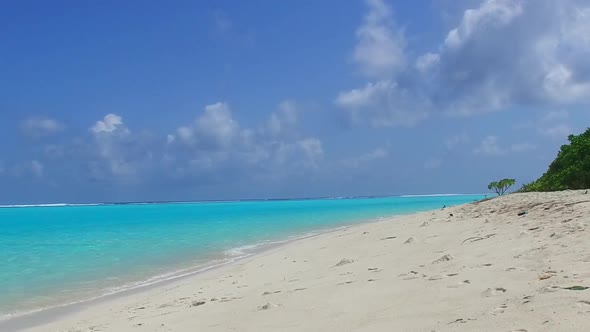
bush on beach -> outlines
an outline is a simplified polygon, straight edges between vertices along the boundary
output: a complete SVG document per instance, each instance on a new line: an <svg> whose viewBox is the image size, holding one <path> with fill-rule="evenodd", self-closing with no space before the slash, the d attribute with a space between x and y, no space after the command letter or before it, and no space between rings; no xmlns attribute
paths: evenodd
<svg viewBox="0 0 590 332"><path fill-rule="evenodd" d="M585 132L579 135L568 135L569 144L562 145L555 160L550 165L547 171L538 180L523 185L519 191L524 192L547 191L554 191L570 189L585 189L590 188L590 127Z"/></svg>

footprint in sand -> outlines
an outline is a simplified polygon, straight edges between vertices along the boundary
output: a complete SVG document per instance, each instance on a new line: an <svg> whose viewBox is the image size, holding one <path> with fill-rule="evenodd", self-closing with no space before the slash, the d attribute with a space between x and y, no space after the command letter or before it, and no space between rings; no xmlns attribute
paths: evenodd
<svg viewBox="0 0 590 332"><path fill-rule="evenodd" d="M416 242L416 239L413 237L411 237L407 239L404 243L405 244L411 244Z"/></svg>
<svg viewBox="0 0 590 332"><path fill-rule="evenodd" d="M263 305L258 307L259 310L268 310L276 306L270 303L267 303Z"/></svg>
<svg viewBox="0 0 590 332"><path fill-rule="evenodd" d="M271 291L265 291L262 295L264 296L274 294L281 293L282 291L280 290L276 290L278 291L269 292Z"/></svg>
<svg viewBox="0 0 590 332"><path fill-rule="evenodd" d="M471 284L469 280L464 280L456 284L447 286L447 288L457 288Z"/></svg>
<svg viewBox="0 0 590 332"><path fill-rule="evenodd" d="M507 304L502 304L490 312L490 314L495 315L501 314L504 313L505 309L508 307Z"/></svg>
<svg viewBox="0 0 590 332"><path fill-rule="evenodd" d="M336 284L338 285L342 285L354 283L356 281L345 281L347 282L343 282Z"/></svg>
<svg viewBox="0 0 590 332"><path fill-rule="evenodd" d="M344 258L342 259L334 266L337 267L353 263L355 261L353 260L348 258Z"/></svg>
<svg viewBox="0 0 590 332"><path fill-rule="evenodd" d="M205 304L207 302L205 301L193 301L191 304L192 307L200 306Z"/></svg>
<svg viewBox="0 0 590 332"><path fill-rule="evenodd" d="M507 291L505 288L499 287L495 287L497 288L487 288L483 293L482 291L482 296L486 297L490 297L505 293Z"/></svg>
<svg viewBox="0 0 590 332"><path fill-rule="evenodd" d="M455 259L452 255L448 254L445 255L433 261L432 264L436 264L450 261Z"/></svg>
<svg viewBox="0 0 590 332"><path fill-rule="evenodd" d="M548 286L544 287L539 290L540 293L552 293L561 290L561 288L557 286L555 286L551 285L553 286Z"/></svg>

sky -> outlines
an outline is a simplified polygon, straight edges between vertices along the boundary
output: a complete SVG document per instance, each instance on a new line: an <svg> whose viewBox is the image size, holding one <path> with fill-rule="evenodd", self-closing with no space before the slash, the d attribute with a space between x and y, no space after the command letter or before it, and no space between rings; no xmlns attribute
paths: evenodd
<svg viewBox="0 0 590 332"><path fill-rule="evenodd" d="M4 0L0 16L0 204L11 204L314 197L486 192L488 182L507 177L517 179L517 186L540 177L569 135L583 132L590 124L590 2L579 0L432 0L212 1L62 1Z"/></svg>

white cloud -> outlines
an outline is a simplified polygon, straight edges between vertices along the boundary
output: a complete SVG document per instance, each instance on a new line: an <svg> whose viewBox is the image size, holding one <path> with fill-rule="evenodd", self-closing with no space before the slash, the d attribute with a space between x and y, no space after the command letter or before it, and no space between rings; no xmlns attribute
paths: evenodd
<svg viewBox="0 0 590 332"><path fill-rule="evenodd" d="M415 66L418 71L424 73L422 72L427 72L437 65L439 65L438 64L440 60L440 55L435 53L427 53L418 57L416 60Z"/></svg>
<svg viewBox="0 0 590 332"><path fill-rule="evenodd" d="M182 126L177 129L177 136L183 141L187 143L192 143L193 139L193 130L190 128L186 126ZM168 135L168 137L171 137L173 142L174 140L175 135Z"/></svg>
<svg viewBox="0 0 590 332"><path fill-rule="evenodd" d="M211 144L225 147L231 144L232 140L237 134L239 130L239 125L232 117L228 104L219 102L219 103L205 106L205 113L200 117L197 120L194 128L200 137L201 140Z"/></svg>
<svg viewBox="0 0 590 332"><path fill-rule="evenodd" d="M313 137L309 137L293 142L279 142L277 148L268 147L269 156L274 164L274 166L278 168L285 167L298 172L309 169L317 169L324 156L324 152L323 145L320 139Z"/></svg>
<svg viewBox="0 0 590 332"><path fill-rule="evenodd" d="M590 66L586 60L590 53L590 48L586 42L590 27L583 12L590 11L587 3L574 0L557 1L547 0L529 1L507 0L485 0L478 8L466 10L458 27L451 30L440 52L440 63L430 79L435 81L435 103L450 113L467 115L482 112L498 110L517 105L533 106L564 105L590 102Z"/></svg>
<svg viewBox="0 0 590 332"><path fill-rule="evenodd" d="M224 149L230 147L234 140L240 136L241 129L237 121L233 119L230 108L227 103L221 102L205 106L204 112L198 116L194 122L187 126L182 126L178 128L175 135L168 135L168 142L174 141L176 137L183 143L191 145L197 145L205 149Z"/></svg>
<svg viewBox="0 0 590 332"><path fill-rule="evenodd" d="M522 1L518 0L485 0L477 9L467 9L464 13L462 20L459 26L449 31L444 43L446 47L455 48L459 47L479 32L501 27L506 25L523 13Z"/></svg>
<svg viewBox="0 0 590 332"><path fill-rule="evenodd" d="M410 126L415 124L426 117L426 111L429 107L428 101L422 100L417 96L413 96L411 91L400 89L397 83L388 80L375 83L368 83L364 88L356 89L345 92L340 92L335 101L336 104L346 111L354 122L361 123L366 122L375 127L388 127L397 125Z"/></svg>
<svg viewBox="0 0 590 332"><path fill-rule="evenodd" d="M359 65L363 73L370 77L375 77L379 78L386 77L404 68L406 64L406 58L404 51L406 44L405 39L402 32L396 29L393 21L391 8L382 0L366 0L370 10L365 17L362 25L357 29L356 34L358 40L354 52L354 59Z"/></svg>
<svg viewBox="0 0 590 332"><path fill-rule="evenodd" d="M107 114L102 121L97 121L94 126L91 127L90 130L95 133L109 133L114 131L123 126L123 122L122 117L115 114Z"/></svg>
<svg viewBox="0 0 590 332"><path fill-rule="evenodd" d="M32 138L39 138L49 136L59 132L64 129L64 125L57 120L45 117L31 117L24 120L21 126L22 131L28 136Z"/></svg>
<svg viewBox="0 0 590 332"><path fill-rule="evenodd" d="M220 169L238 169L249 174L257 174L267 176L273 174L293 172L302 172L317 168L323 159L324 151L321 140L314 137L303 137L296 129L298 120L296 103L292 101L284 101L279 104L276 111L270 114L268 119L254 129L242 127L238 121L232 117L231 111L228 105L222 102L206 106L204 112L198 115L193 123L178 128L175 134L167 136L167 147L172 151L178 150L174 154L178 157L174 161L186 176L211 172L216 172Z"/></svg>
<svg viewBox="0 0 590 332"><path fill-rule="evenodd" d="M324 156L324 152L321 140L317 138L306 138L297 142L298 146L300 146L308 160L315 163L319 159L320 159Z"/></svg>
<svg viewBox="0 0 590 332"><path fill-rule="evenodd" d="M364 87L340 93L337 98L338 104L347 108L355 107L355 111L349 113L355 122L381 126L407 121L395 121L398 114L408 114L408 110L420 110L420 116L408 122L413 123L425 118L425 114L440 112L453 116L465 116L519 107L541 109L590 104L590 34L590 3L580 0L534 0L485 0L473 7L465 10L438 47L428 52L421 52L412 60L412 49L406 50L406 44L402 33L396 31L392 24L386 24L387 29L375 29L387 37L373 39L390 41L385 43L359 41L356 47L367 44L362 54L375 54L375 56L358 57L357 62L362 71L379 80ZM391 10L381 1L374 1L371 5L363 25L358 31L381 25L373 22L381 22L391 19ZM375 103L367 103L370 95L387 85L397 91L388 103L374 107ZM393 62L389 65L380 67L383 58ZM409 62L413 62L414 66L405 66ZM369 59L375 59L374 65ZM379 55L392 53L383 57Z"/></svg>
<svg viewBox="0 0 590 332"><path fill-rule="evenodd" d="M132 133L125 125L122 117L116 114L111 113L104 116L103 120L99 120L89 130L93 135L93 141L88 143L84 149L93 150L93 153L88 152L87 166L93 179L101 181L133 182L138 181L139 176L142 169L148 168L151 157L151 149L154 148L152 138L144 133Z"/></svg>
<svg viewBox="0 0 590 332"><path fill-rule="evenodd" d="M562 102L566 103L571 101L575 101L581 99L588 99L590 95L590 82L586 81L580 82L575 79L572 69L566 65L561 63L557 63L549 69L544 78L544 88L550 98L558 102Z"/></svg>
<svg viewBox="0 0 590 332"><path fill-rule="evenodd" d="M292 101L284 101L279 104L278 111L271 114L270 118L267 124L267 129L269 133L273 136L279 136L283 134L287 131L292 130L297 123L297 111L295 103Z"/></svg>

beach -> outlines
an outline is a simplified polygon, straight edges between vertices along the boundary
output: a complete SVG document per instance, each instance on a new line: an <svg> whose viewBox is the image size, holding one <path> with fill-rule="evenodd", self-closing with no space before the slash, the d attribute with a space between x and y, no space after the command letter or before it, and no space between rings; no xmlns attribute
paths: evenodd
<svg viewBox="0 0 590 332"><path fill-rule="evenodd" d="M245 259L189 277L139 291L72 308L25 330L30 331L378 331L578 331L590 329L590 285L590 243L587 232L590 220L590 195L581 190L565 192L514 194L470 204L384 219L379 221L357 225L280 245Z"/></svg>

